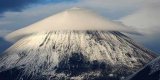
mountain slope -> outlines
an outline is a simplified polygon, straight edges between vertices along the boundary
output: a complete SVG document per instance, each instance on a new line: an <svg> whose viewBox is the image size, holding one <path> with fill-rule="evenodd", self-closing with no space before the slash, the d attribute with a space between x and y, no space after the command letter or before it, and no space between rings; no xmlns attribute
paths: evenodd
<svg viewBox="0 0 160 80"><path fill-rule="evenodd" d="M11 78L15 80L18 79L28 80L29 79L33 80L48 79L48 80L53 79L89 79L87 80L94 79L102 79L117 80L122 79L136 71L150 61L156 57L156 55L134 43L131 39L124 35L119 32L113 31L77 31L71 30L73 31L59 31L45 32L37 33L27 36L23 38L17 42L2 54L0 58L0 79L5 79Z"/></svg>
<svg viewBox="0 0 160 80"><path fill-rule="evenodd" d="M128 80L160 80L160 57L157 58L148 64L143 68L139 71L130 77Z"/></svg>

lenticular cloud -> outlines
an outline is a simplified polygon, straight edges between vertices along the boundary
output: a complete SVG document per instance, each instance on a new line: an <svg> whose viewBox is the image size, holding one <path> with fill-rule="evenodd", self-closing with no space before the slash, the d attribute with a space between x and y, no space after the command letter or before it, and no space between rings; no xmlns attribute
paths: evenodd
<svg viewBox="0 0 160 80"><path fill-rule="evenodd" d="M110 31L114 31L127 32L131 33L136 32L132 29L126 26L121 23L120 23L113 21L107 19L97 14L96 14L89 10L78 8L72 8L62 12L61 12L49 17L42 20L24 28L17 30L11 33L4 38L9 41L14 41L18 40L23 37L27 35L33 34L41 32L46 32L64 30L97 30Z"/></svg>

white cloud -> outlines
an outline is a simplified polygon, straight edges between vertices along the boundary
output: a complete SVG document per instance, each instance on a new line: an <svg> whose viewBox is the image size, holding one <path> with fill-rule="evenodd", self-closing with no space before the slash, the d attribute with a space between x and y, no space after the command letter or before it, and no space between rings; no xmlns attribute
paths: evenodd
<svg viewBox="0 0 160 80"><path fill-rule="evenodd" d="M6 36L6 39L10 41L10 40L12 41L13 40L14 41L26 35L29 35L35 33L44 32L48 32L58 30L90 30L97 30L114 31L127 32L132 33L136 33L136 31L129 27L124 25L121 23L109 20L97 14L96 14L92 11L80 8L72 8L67 10L63 12L61 12L59 13L44 19L40 21L26 27L18 30Z"/></svg>
<svg viewBox="0 0 160 80"><path fill-rule="evenodd" d="M137 11L129 15L122 18L121 21L125 24L129 26L133 26L133 27L137 28L137 30L145 35L155 35L159 33L160 33L160 21L159 23L160 19L160 14L159 16L160 12L160 1L156 1L156 3L147 3L149 4L143 7Z"/></svg>
<svg viewBox="0 0 160 80"><path fill-rule="evenodd" d="M10 30L15 29L13 30L18 29L22 27L26 27L25 26L35 22L36 21L37 21L50 15L65 9L69 7L68 5L67 7L62 3L60 4L56 4L40 5L36 5L33 7L25 10L21 12L6 12L4 15L4 17L0 18L0 28L3 28L12 29ZM61 5L62 5L64 6L58 7Z"/></svg>
<svg viewBox="0 0 160 80"><path fill-rule="evenodd" d="M134 0L130 1L126 0L82 0L75 3L64 3L66 2L61 3L53 4L37 5L33 5L33 7L26 9L21 12L7 12L3 15L6 17L0 18L0 22L10 22L7 24L0 24L0 28L3 27L3 28L6 27L8 29L14 29L12 30L18 29L25 26L35 22L41 19L51 15L57 12L62 11L65 9L70 8L76 6L81 7L85 7L93 9L95 11L99 12L99 13L108 17L112 19L115 19L130 13L143 4L149 0Z"/></svg>
<svg viewBox="0 0 160 80"><path fill-rule="evenodd" d="M160 1L158 0L81 0L75 3L61 3L55 4L37 5L33 5L33 7L26 9L21 12L7 12L3 15L6 17L0 17L0 32L1 36L3 36L9 32L17 29L22 28L44 18L56 13L60 11L62 11L68 8L74 7L75 6L88 8L98 12L99 13L104 16L107 16L109 19L116 20L121 18L121 21L128 25L132 26L136 28L142 33L145 35L143 36L136 36L134 37L136 40L144 43L146 40L146 42L150 41L153 42L151 41L158 38L155 37L159 36L160 32L159 30L160 30L160 7L159 8Z"/></svg>
<svg viewBox="0 0 160 80"><path fill-rule="evenodd" d="M148 3L147 3L144 5L138 10L133 13L122 18L121 21L125 24L129 26L133 26L135 28L142 34L143 34L143 36L127 35L129 36L138 42L145 45L146 47L150 48L155 51L158 52L159 52L158 46L159 48L160 44L160 34L159 36L160 32L160 4L159 6L160 2L159 0L154 0L153 2L153 0Z"/></svg>
<svg viewBox="0 0 160 80"><path fill-rule="evenodd" d="M22 28L42 19L49 16L54 14L60 11L62 11L68 8L75 7L73 6L84 7L89 8L94 10L95 11L96 11L103 15L107 15L110 18L117 16L121 16L125 13L129 13L127 11L125 12L126 9L130 10L132 6L132 8L134 7L129 4L134 3L139 3L145 0L143 0L137 1L139 0L134 1L120 0L116 1L110 0L81 0L81 1L74 3L67 3L63 2L63 3L54 4L38 5L33 5L33 7L26 9L21 12L8 12L4 13L4 17L1 17L0 20L0 26L1 32L3 32L2 29L4 29L8 30L13 31L17 29Z"/></svg>
<svg viewBox="0 0 160 80"><path fill-rule="evenodd" d="M140 19L137 18L142 17L141 19L148 20L148 22L146 20L146 22L144 21L145 24L147 22L149 26L150 25L154 23L153 22L157 19L158 19L159 14L158 16L156 13L158 13L159 12L155 12L155 17L156 18L148 19L147 16L148 18L147 14L145 15L143 14L147 12L148 7L147 9L143 10L142 8L142 11L140 10L135 13L133 13L133 12L147 4L147 7L149 6L148 5L152 5L156 2L154 1L159 1L157 0L134 0L130 1L126 0L81 0L81 1L74 3L64 3L66 2L55 4L37 5L33 5L33 7L26 9L21 12L7 12L3 15L6 17L0 18L0 29L8 29L12 31L26 26L31 24L39 20L49 16L56 13L60 11L62 11L68 8L75 7L73 6L84 7L89 8L94 10L105 16L106 16L111 19L117 19L121 17L124 17L123 21L123 22L127 24L131 24L130 22L134 22L132 24L135 24L142 23L141 21L137 21L140 20ZM134 14L137 20L135 21L130 20L129 17L132 16L134 17ZM152 14L151 11L148 11L151 15ZM136 26L137 28L137 25L130 25L132 26ZM158 8L157 11L159 11ZM130 16L128 16L125 15L129 15ZM148 23L149 21L151 23ZM146 25L145 28L147 27ZM158 20L156 21L158 22ZM158 25L160 24L156 24ZM157 30L156 28L155 30Z"/></svg>

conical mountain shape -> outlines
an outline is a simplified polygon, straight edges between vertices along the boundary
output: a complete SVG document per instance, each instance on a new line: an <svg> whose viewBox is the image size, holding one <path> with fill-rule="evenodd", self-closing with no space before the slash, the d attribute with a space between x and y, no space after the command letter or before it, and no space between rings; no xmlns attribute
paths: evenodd
<svg viewBox="0 0 160 80"><path fill-rule="evenodd" d="M82 29L90 26L85 23L84 26L82 20L74 16L76 22L71 23L71 21L67 22L64 19L61 23L61 17L66 18L61 15L61 16L55 18L55 20L59 20L57 22L64 24L65 23L64 27L70 27L62 30L58 29L48 28L49 30L46 29L42 30L37 30L38 26L42 29L43 26L50 27L48 23L49 20L53 21L53 25L54 25L54 17L51 17L52 19L46 19L34 24L30 26L16 31L8 36L15 35L9 39L14 39L17 37L23 36L13 45L2 54L0 58L0 79L9 80L49 80L78 80L118 80L123 79L129 75L133 73L157 56L145 48L141 47L135 43L129 38L116 30L109 31L110 28L102 30L97 29L99 25L103 19L95 18L99 21L94 23L96 28L91 30L92 29ZM72 16L66 19L73 18L72 14L76 15L76 13L80 16L84 17L84 15L87 17L91 15L86 16L86 12L81 10L80 11L74 8L70 10L68 15L72 15ZM113 25L106 25L111 23L104 22L106 27L114 27ZM112 22L114 23L115 27L119 27L116 23ZM77 23L79 29L75 29L78 27L74 27ZM73 25L72 27L66 26L70 24ZM82 23L78 24L80 21ZM18 34L20 32L23 34ZM31 31L28 30L31 29ZM94 18L90 17L89 18Z"/></svg>
<svg viewBox="0 0 160 80"><path fill-rule="evenodd" d="M131 28L124 25L123 24L118 22L112 21L97 14L89 10L81 8L72 8L67 10L53 15L37 22L24 28L18 30L14 32L13 32L7 36L6 37L7 40L12 41L22 38L24 36L29 35L33 33L43 32L47 32L61 30L98 30L113 31L130 32L135 32L134 29L129 29Z"/></svg>

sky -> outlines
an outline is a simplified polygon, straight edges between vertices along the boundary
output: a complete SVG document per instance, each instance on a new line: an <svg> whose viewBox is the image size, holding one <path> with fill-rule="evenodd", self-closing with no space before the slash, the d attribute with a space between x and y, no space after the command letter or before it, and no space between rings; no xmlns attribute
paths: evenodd
<svg viewBox="0 0 160 80"><path fill-rule="evenodd" d="M16 30L27 26L40 20L57 13L70 8L75 7L79 7L86 8L98 13L103 16L111 20L118 21L128 26L134 27L137 31L141 33L143 35L137 35L125 34L127 35L133 39L138 43L150 49L155 52L160 53L160 25L160 4L160 0L109 0L13 0L0 0L0 48L6 46L4 47L8 46L7 42L3 39L4 36L11 32ZM4 50L6 49L4 49L0 51L0 52Z"/></svg>

